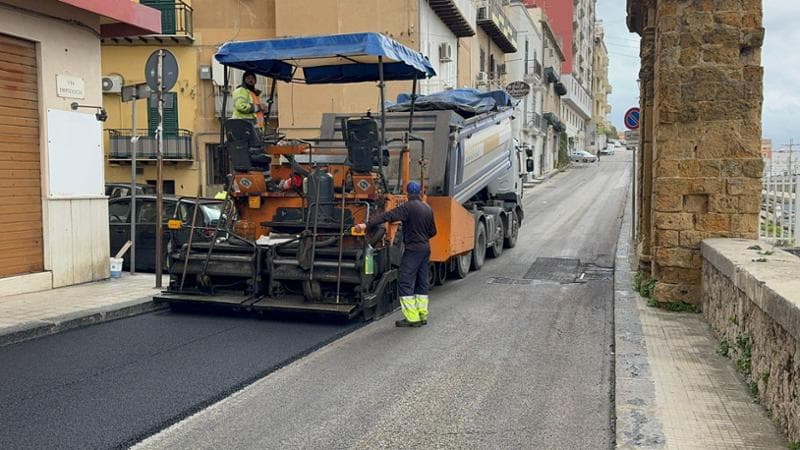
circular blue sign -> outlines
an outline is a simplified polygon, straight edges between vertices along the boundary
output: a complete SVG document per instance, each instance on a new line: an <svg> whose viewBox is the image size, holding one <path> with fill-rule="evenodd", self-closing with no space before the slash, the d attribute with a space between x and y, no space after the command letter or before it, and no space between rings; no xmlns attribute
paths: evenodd
<svg viewBox="0 0 800 450"><path fill-rule="evenodd" d="M640 108L636 107L632 107L626 112L624 116L624 123L626 127L630 130L635 130L639 128L640 124Z"/></svg>

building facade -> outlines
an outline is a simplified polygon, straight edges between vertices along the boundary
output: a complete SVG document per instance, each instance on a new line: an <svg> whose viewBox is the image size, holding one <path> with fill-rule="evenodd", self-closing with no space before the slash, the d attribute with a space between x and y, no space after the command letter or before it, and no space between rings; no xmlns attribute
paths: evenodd
<svg viewBox="0 0 800 450"><path fill-rule="evenodd" d="M595 16L595 0L560 1L556 0L526 0L527 5L541 7L547 16L554 32L561 40L565 60L561 67L561 81L568 91L562 100L561 116L567 126L568 144L570 151L589 149L595 129L592 119L593 100L591 91Z"/></svg>
<svg viewBox="0 0 800 450"><path fill-rule="evenodd" d="M104 91L103 102L110 114L106 124L106 179L110 182L130 182L132 103L122 101L119 84L130 85L144 82L144 66L149 55L160 48L165 48L175 55L179 68L178 82L167 95L164 113L164 188L166 193L181 195L212 195L222 189L228 170L227 157L219 151L220 114L223 102L224 78L221 66L215 63L213 56L221 44L231 40L251 40L275 37L275 0L252 0L245 5L235 0L141 0L142 4L151 5L162 12L162 33L155 35L108 38L102 40L103 77L116 82L113 88ZM137 182L153 184L156 178L155 154L156 146L155 130L158 122L157 103L148 99L137 100L136 108L137 136ZM230 71L228 92L241 83L241 72ZM268 87L264 80L259 80L259 87L267 96ZM226 103L229 116L231 102L229 96ZM277 115L277 108L271 116L273 121Z"/></svg>
<svg viewBox="0 0 800 450"><path fill-rule="evenodd" d="M521 0L511 1L507 8L507 14L517 33L518 51L507 55L506 62L509 81L522 81L530 87L529 93L521 99L517 107L516 119L512 123L514 135L525 154L525 164L521 164L527 180L531 181L536 177L552 170L552 166L545 167L543 161L543 138L546 128L543 119L543 93L544 89L542 57L544 48L541 21L534 18Z"/></svg>
<svg viewBox="0 0 800 450"><path fill-rule="evenodd" d="M592 150L597 152L605 147L607 142L607 132L612 128L608 118L611 111L611 106L608 102L608 96L612 93L612 88L609 82L608 75L608 69L609 61L608 52L604 40L605 35L602 21L598 21L595 25L592 79L592 95L594 103L592 111L592 121L594 125L594 137L591 143Z"/></svg>
<svg viewBox="0 0 800 450"><path fill-rule="evenodd" d="M0 106L0 190L3 232L0 236L0 296L47 289L107 278L109 274L108 200L105 196L102 139L100 37L160 32L159 12L127 0L46 0L36 2L5 0L0 2L0 78L15 89L4 89Z"/></svg>
<svg viewBox="0 0 800 450"><path fill-rule="evenodd" d="M539 166L542 170L542 175L567 163L568 159L567 155L560 151L560 147L562 136L566 131L566 126L561 117L562 109L562 102L561 97L566 94L566 88L560 80L560 73L559 68L564 64L566 57L562 49L561 41L555 34L543 9L536 7L528 7L529 13L538 20L542 27L543 47L542 64L543 62L542 116L544 131L542 139L542 152L540 156Z"/></svg>

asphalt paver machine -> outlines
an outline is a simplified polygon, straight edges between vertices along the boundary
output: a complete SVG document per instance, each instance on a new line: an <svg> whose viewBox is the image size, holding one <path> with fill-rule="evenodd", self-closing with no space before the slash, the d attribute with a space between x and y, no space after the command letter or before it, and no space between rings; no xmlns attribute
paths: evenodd
<svg viewBox="0 0 800 450"><path fill-rule="evenodd" d="M427 57L375 32L225 43L214 57L224 66L253 72L272 79L272 93L277 82L315 84L376 82L380 96L380 114L324 114L319 138L304 140L283 139L274 131L262 135L248 121L229 119L222 126L223 143L229 154L231 169L226 188L229 206L214 240L182 246L171 254L169 288L154 298L172 304L216 304L238 309L316 313L369 319L391 311L398 306L398 268L403 249L401 224L390 224L359 234L353 226L407 201L405 187L410 180L420 181L433 210L439 232L432 242L431 282L442 283L449 272L460 278L483 264L484 254L498 255L504 246L513 246L521 218L521 182L512 162L516 160L510 129L512 107L497 108L465 119L454 111L429 111L415 115L415 93L403 109L386 111L385 82L409 79L416 93L417 81L436 75Z"/></svg>

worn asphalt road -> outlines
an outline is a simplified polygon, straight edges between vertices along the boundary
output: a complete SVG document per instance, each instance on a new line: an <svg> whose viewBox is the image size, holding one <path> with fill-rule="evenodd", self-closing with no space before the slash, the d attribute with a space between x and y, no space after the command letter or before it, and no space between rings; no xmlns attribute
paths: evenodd
<svg viewBox="0 0 800 450"><path fill-rule="evenodd" d="M460 281L452 281L432 293L430 325L419 329L396 329L392 323L399 313L368 325L299 360L280 369L227 398L140 443L141 448L472 448L610 448L614 439L612 410L613 276L614 250L629 184L630 153L624 152L595 164L580 165L535 188L526 198L526 218L517 247ZM579 259L586 271L579 282L558 282L557 264L541 265L533 280L523 278L539 257Z"/></svg>
<svg viewBox="0 0 800 450"><path fill-rule="evenodd" d="M580 165L545 182L526 194L526 217L517 247L460 281L450 281L432 293L430 325L419 329L397 329L392 325L400 312L360 328L358 324L260 320L254 318L158 312L90 327L0 348L0 448L96 448L125 447L151 435L140 445L144 448L342 448L347 447L606 448L613 444L611 349L613 338L612 279L606 268L612 267L620 217L629 185L630 153L622 153L596 164ZM582 281L566 283L548 280L548 269L531 279L523 278L538 257L573 258L590 265Z"/></svg>

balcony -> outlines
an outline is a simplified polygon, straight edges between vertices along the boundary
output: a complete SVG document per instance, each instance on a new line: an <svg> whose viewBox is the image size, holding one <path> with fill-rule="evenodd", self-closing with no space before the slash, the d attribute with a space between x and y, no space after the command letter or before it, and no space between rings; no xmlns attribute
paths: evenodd
<svg viewBox="0 0 800 450"><path fill-rule="evenodd" d="M500 5L496 1L484 0L478 8L477 19L477 24L485 31L504 53L513 53L517 51L516 40L516 31L511 24L509 20L505 15Z"/></svg>
<svg viewBox="0 0 800 450"><path fill-rule="evenodd" d="M182 0L140 0L141 4L161 11L162 33L155 35L148 35L105 38L101 39L101 43L105 45L187 45L193 43L193 8Z"/></svg>
<svg viewBox="0 0 800 450"><path fill-rule="evenodd" d="M475 11L470 2L466 2L455 0L429 0L428 2L431 8L441 20L452 32L456 37L470 37L477 34L471 24L468 8L472 8L471 13L473 19Z"/></svg>
<svg viewBox="0 0 800 450"><path fill-rule="evenodd" d="M544 70L544 76L547 83L557 83L560 81L558 73L553 67L546 67Z"/></svg>
<svg viewBox="0 0 800 450"><path fill-rule="evenodd" d="M541 63L538 60L534 59L531 62L531 70L525 73L524 78L525 81L531 83L537 83L540 81L543 74L543 68Z"/></svg>
<svg viewBox="0 0 800 450"><path fill-rule="evenodd" d="M535 112L530 112L530 118L526 124L525 123L525 128L533 130L541 130L544 128L544 124L543 117L539 114Z"/></svg>
<svg viewBox="0 0 800 450"><path fill-rule="evenodd" d="M184 129L179 129L172 133L165 133L163 143L163 160L167 162L192 162L192 132ZM109 155L109 162L127 162L131 160L132 152L131 129L108 129L110 142ZM140 129L136 133L139 137L136 147L136 154L137 160L142 162L153 161L157 160L157 140L155 135L150 134L148 129Z"/></svg>

